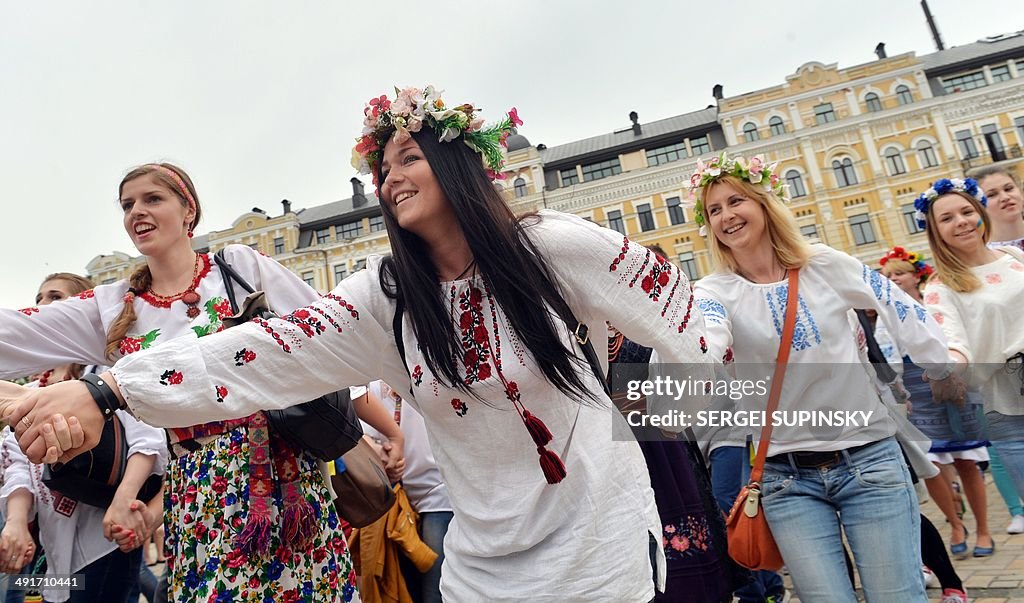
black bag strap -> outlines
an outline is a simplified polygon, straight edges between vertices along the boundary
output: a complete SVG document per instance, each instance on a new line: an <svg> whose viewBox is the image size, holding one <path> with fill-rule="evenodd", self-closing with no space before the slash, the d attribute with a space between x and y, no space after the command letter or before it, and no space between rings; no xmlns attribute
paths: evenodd
<svg viewBox="0 0 1024 603"><path fill-rule="evenodd" d="M230 264L225 257L225 247L215 253L214 260L221 272L231 308L233 313L237 313L239 309L236 299L233 281L249 294L256 291Z"/></svg>
<svg viewBox="0 0 1024 603"><path fill-rule="evenodd" d="M898 375L885 358L878 344L874 334L874 328L871 323L864 310L855 310L856 314L865 334L867 346L867 352L868 358L878 377L885 384L890 384L894 382Z"/></svg>

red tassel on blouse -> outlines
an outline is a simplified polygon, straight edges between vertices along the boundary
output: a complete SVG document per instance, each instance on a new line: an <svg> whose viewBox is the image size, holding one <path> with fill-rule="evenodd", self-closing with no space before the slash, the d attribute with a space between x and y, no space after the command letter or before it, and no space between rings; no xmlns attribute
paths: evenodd
<svg viewBox="0 0 1024 603"><path fill-rule="evenodd" d="M566 470L564 464L557 454L539 445L538 450L540 464L546 479L549 484L556 484L562 481L566 475Z"/></svg>
<svg viewBox="0 0 1024 603"><path fill-rule="evenodd" d="M548 444L552 439L552 434L541 419L532 414L528 410L524 410L523 415L523 421L532 438L538 447L542 447Z"/></svg>

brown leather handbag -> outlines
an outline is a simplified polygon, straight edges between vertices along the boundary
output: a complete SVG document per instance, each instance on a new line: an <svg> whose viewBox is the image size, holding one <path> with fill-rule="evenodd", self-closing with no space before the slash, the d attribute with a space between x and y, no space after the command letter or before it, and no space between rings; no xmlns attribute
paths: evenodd
<svg viewBox="0 0 1024 603"><path fill-rule="evenodd" d="M778 407L781 390L794 332L797 306L798 269L789 269L788 274L788 284L787 307L773 381L766 410L768 419L763 427L749 483L741 490L728 516L726 523L729 556L739 565L752 570L779 570L785 564L764 514L761 498L761 483L764 465L772 433L772 415Z"/></svg>
<svg viewBox="0 0 1024 603"><path fill-rule="evenodd" d="M396 496L385 471L384 466L369 443L360 437L357 445L342 455L341 460L344 465L344 471L337 471L331 478L331 484L337 495L335 507L339 515L353 527L360 528L368 526L387 514L396 501Z"/></svg>

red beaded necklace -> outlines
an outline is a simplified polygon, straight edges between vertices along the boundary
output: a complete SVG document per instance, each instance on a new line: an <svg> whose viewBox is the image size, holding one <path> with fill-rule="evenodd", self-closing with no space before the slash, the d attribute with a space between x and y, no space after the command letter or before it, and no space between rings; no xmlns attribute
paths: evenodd
<svg viewBox="0 0 1024 603"><path fill-rule="evenodd" d="M191 319L197 317L200 313L198 306L201 299L199 295L196 291L200 280L201 255L196 254L193 276L191 283L185 290L170 296L163 296L156 293L150 288L147 293L152 299L161 304L165 304L169 306L171 303L180 299L186 306L186 314Z"/></svg>

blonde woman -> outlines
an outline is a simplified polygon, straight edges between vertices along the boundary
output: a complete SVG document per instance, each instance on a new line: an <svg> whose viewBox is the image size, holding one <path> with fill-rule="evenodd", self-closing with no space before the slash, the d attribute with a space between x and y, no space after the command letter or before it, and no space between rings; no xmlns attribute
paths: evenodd
<svg viewBox="0 0 1024 603"><path fill-rule="evenodd" d="M717 269L694 287L707 324L709 353L718 358L734 357L737 376L742 379L765 379L765 368L774 365L786 311L788 271L799 270L798 309L789 364L779 405L779 411L860 411L872 413L870 421L828 431L801 424L774 428L762 485L764 510L801 600L855 602L857 597L847 577L842 539L848 537L868 601L926 602L920 571L919 517L915 492L894 435L896 428L860 362L856 340L851 336L847 313L854 309L874 310L893 335L918 362L926 364L941 397L959 396L954 378L950 379L946 346L939 326L901 290L856 259L826 246L806 244L780 197L784 191L774 170L759 157L729 159L724 154L708 163L700 162L690 184L697 196L696 220L711 231L708 241ZM748 410L763 410L763 397Z"/></svg>
<svg viewBox="0 0 1024 603"><path fill-rule="evenodd" d="M987 199L973 179L939 179L915 201L919 223L926 228L930 248L935 259L937 275L925 288L924 301L947 335L951 353L974 385L981 388L988 431L987 436L1019 493L1024 491L1024 406L1021 362L1024 352L1024 330L1019 319L1019 300L1024 292L1024 254L1016 247L988 248L993 225L986 208Z"/></svg>

